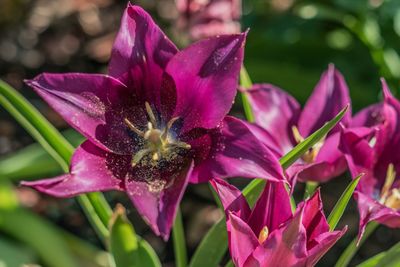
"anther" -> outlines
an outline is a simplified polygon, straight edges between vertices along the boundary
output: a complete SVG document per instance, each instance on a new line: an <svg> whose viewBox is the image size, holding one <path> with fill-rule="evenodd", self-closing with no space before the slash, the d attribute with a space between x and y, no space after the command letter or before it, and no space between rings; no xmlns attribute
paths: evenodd
<svg viewBox="0 0 400 267"><path fill-rule="evenodd" d="M268 238L269 234L269 230L267 226L264 226L260 232L258 238L260 244L264 243L264 241Z"/></svg>
<svg viewBox="0 0 400 267"><path fill-rule="evenodd" d="M395 171L394 166L391 162L388 166L386 176L385 182L382 188L381 193L381 198L384 199L386 198L392 186L396 176L396 172Z"/></svg>
<svg viewBox="0 0 400 267"><path fill-rule="evenodd" d="M149 103L147 102L145 102L145 107L151 123L154 126L152 127L156 127L157 123L156 125L156 118L153 112Z"/></svg>

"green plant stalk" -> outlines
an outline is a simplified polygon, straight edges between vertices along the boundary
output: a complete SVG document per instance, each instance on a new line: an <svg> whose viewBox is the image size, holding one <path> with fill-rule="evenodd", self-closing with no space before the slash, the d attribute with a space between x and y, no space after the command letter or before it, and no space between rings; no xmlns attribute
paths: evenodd
<svg viewBox="0 0 400 267"><path fill-rule="evenodd" d="M69 162L74 150L73 146L59 133L55 127L50 124L44 116L19 93L6 83L0 80L0 104L33 136L44 148L61 166L65 172L69 172ZM97 214L103 214L109 209L111 214L111 208L103 202L98 202L99 197L94 196L101 193L91 193L90 196L81 195L77 197L78 201L96 232L103 241L107 235L106 228ZM101 207L99 212L95 209Z"/></svg>
<svg viewBox="0 0 400 267"><path fill-rule="evenodd" d="M367 239L377 228L379 224L375 222L370 222L367 226L363 236L358 245L357 244L357 237L350 243L341 255L335 265L335 267L347 267L353 257L361 246Z"/></svg>
<svg viewBox="0 0 400 267"><path fill-rule="evenodd" d="M187 254L185 242L185 238L183 224L181 211L182 210L178 209L173 227L172 231L173 237L173 242L175 258L176 266L179 267L186 267L187 265Z"/></svg>
<svg viewBox="0 0 400 267"><path fill-rule="evenodd" d="M303 199L307 199L307 198L311 197L317 188L319 184L318 182L310 181L309 181L305 183L305 187Z"/></svg>
<svg viewBox="0 0 400 267"><path fill-rule="evenodd" d="M254 116L251 107L247 98L246 94L242 92L241 95L242 102L245 116L248 122L254 122ZM243 88L241 89L245 90L251 88L253 84L247 71L243 65L240 71L240 84Z"/></svg>

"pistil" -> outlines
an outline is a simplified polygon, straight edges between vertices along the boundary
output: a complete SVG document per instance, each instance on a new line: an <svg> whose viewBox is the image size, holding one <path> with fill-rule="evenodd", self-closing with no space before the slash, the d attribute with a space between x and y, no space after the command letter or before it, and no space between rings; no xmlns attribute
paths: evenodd
<svg viewBox="0 0 400 267"><path fill-rule="evenodd" d="M187 149L185 150L192 148L189 144L173 139L169 134L170 131L173 125L179 118L175 117L168 122L163 130L158 129L157 121L156 117L153 112L149 103L145 101L145 106L148 117L147 130L143 131L139 129L131 122L126 118L124 120L129 129L145 140L144 148L140 150L133 155L131 163L132 167L134 167L140 162L148 155L150 155L152 165L156 165L158 161L162 158L169 159L177 154L173 152L178 148Z"/></svg>

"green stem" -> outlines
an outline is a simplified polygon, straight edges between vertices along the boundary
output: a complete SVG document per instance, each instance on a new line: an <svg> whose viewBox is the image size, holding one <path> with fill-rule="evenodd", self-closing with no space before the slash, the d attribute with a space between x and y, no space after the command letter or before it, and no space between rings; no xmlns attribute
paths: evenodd
<svg viewBox="0 0 400 267"><path fill-rule="evenodd" d="M186 267L187 265L187 256L184 231L182 217L180 209L179 209L176 216L172 231L173 235L173 243L175 256L176 266L179 267Z"/></svg>
<svg viewBox="0 0 400 267"><path fill-rule="evenodd" d="M367 226L365 230L364 234L358 245L357 244L357 237L350 243L344 251L335 265L335 267L347 267L350 262L358 250L361 246L367 239L377 228L379 224L375 222L370 222Z"/></svg>
<svg viewBox="0 0 400 267"><path fill-rule="evenodd" d="M250 122L254 122L254 116L250 105L247 98L246 94L242 92L241 95L242 102L245 115L246 119ZM240 71L240 84L243 88L242 89L246 90L252 86L252 82L247 71L243 65Z"/></svg>
<svg viewBox="0 0 400 267"><path fill-rule="evenodd" d="M319 182L308 181L307 183L306 181L304 195L303 199L309 198L315 191L319 184L317 183Z"/></svg>

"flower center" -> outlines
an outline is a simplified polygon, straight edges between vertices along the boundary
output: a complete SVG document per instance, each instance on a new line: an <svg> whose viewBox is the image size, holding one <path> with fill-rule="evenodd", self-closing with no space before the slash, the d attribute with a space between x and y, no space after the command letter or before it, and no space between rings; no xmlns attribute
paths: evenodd
<svg viewBox="0 0 400 267"><path fill-rule="evenodd" d="M126 118L125 117L124 121L129 128L131 130L144 139L144 147L137 152L133 155L131 163L132 167L135 167L139 162L145 163L143 164L149 163L152 165L157 165L158 161L163 158L169 160L177 156L176 150L181 148L187 150L191 148L189 144L179 141L172 137L170 133L170 130L173 125L179 118L175 117L170 120L163 129L158 128L157 120L148 102L145 102L145 106L148 117L147 127L146 131L139 130L135 125ZM150 158L150 160L145 162L144 159L147 159Z"/></svg>
<svg viewBox="0 0 400 267"><path fill-rule="evenodd" d="M258 237L258 240L260 244L264 243L264 241L268 238L269 234L269 230L267 226L264 226L261 230Z"/></svg>
<svg viewBox="0 0 400 267"><path fill-rule="evenodd" d="M400 192L398 188L392 188L392 186L396 177L396 172L392 163L388 165L385 182L382 188L380 196L379 202L384 205L395 210L399 210L400 208Z"/></svg>
<svg viewBox="0 0 400 267"><path fill-rule="evenodd" d="M324 143L325 137L323 137L323 138L311 147L307 152L303 154L302 158L304 162L309 163L313 163L320 150ZM306 138L302 137L297 127L296 126L292 126L292 128L293 136L296 142L299 143L303 142L305 139Z"/></svg>

